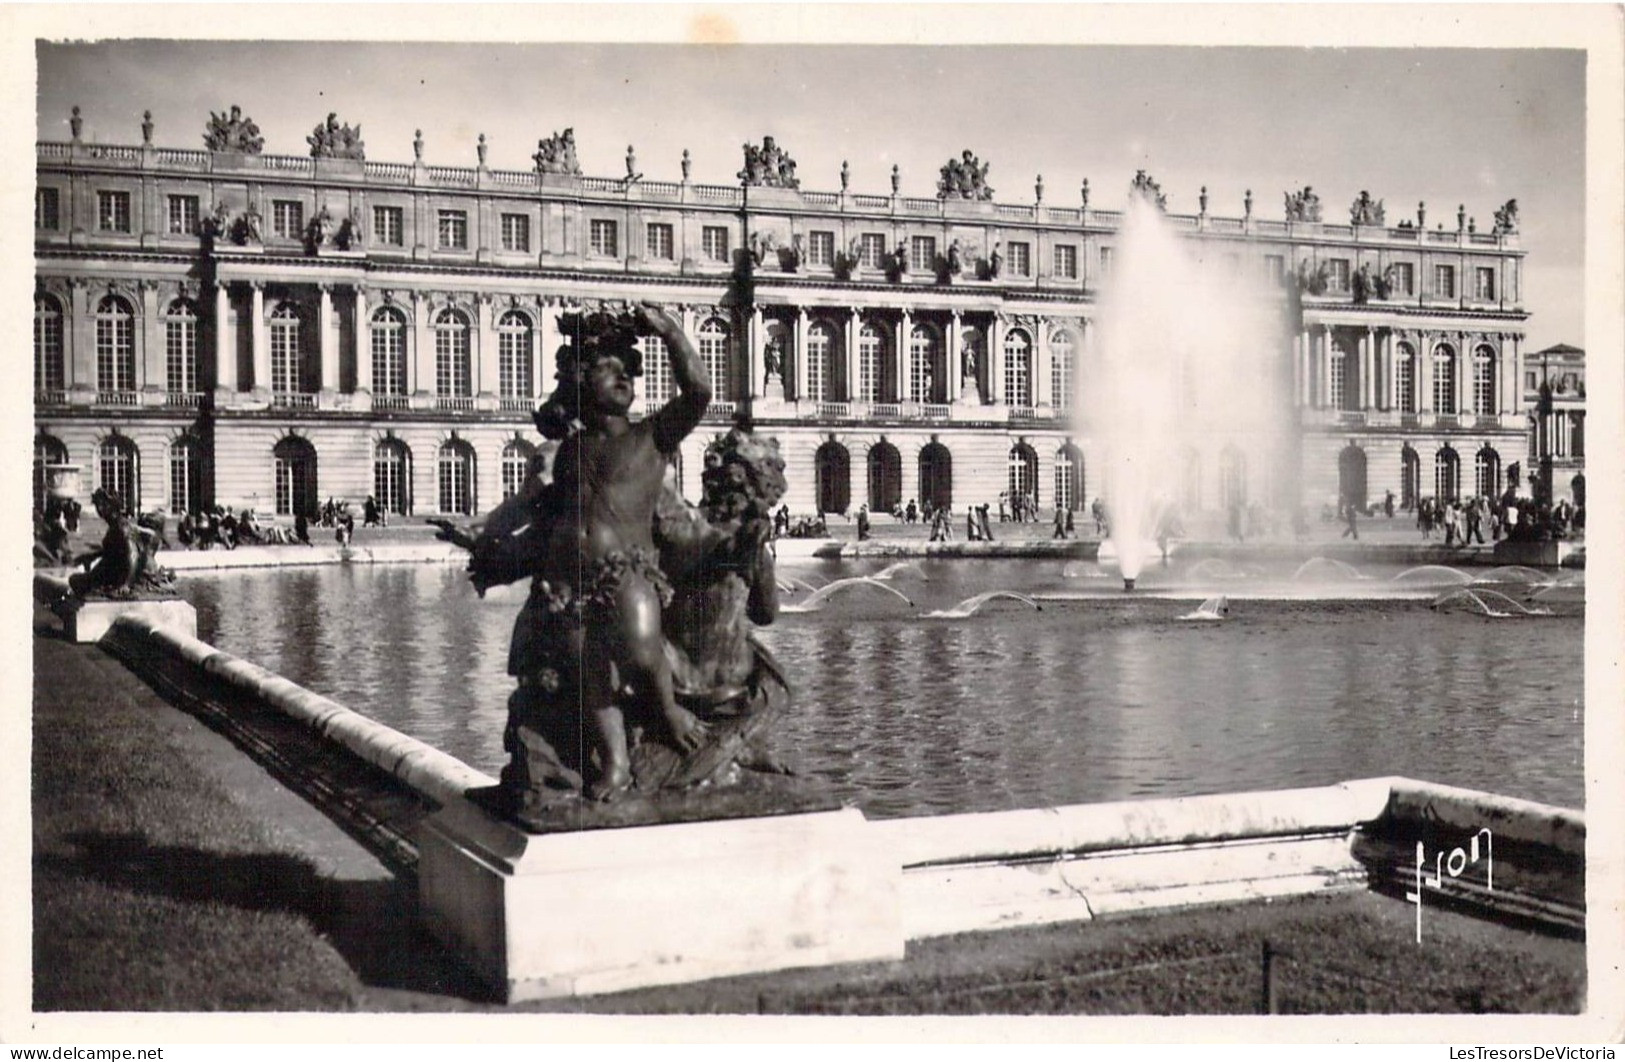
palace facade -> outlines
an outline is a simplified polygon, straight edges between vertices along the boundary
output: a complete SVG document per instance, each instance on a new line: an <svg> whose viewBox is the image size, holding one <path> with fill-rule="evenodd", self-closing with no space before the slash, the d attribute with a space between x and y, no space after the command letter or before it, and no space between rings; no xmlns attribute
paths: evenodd
<svg viewBox="0 0 1625 1062"><path fill-rule="evenodd" d="M251 122L236 111L208 122L203 151L155 147L149 116L138 145L111 146L74 139L37 144L35 346L36 494L47 464L79 464L84 494L105 485L137 509L179 512L219 503L284 513L371 494L397 514L485 512L516 486L538 444L530 413L552 386L559 314L574 307L652 299L678 312L713 377L714 405L680 457L692 493L705 446L741 414L781 442L794 512L888 509L909 499L964 508L1011 490L1035 494L1041 507L1080 507L1102 492L1099 442L1075 413L1090 380L1089 339L1123 215L1089 206L1087 181L1070 206L1048 202L1040 178L1032 203L995 202L970 151L944 166L935 197L906 197L894 166L890 194L852 193L844 165L838 192L801 190L791 158L770 140L748 147L739 185L719 186L682 181L643 180L629 151L624 179L581 175L570 132L541 142L533 171L488 169L482 136L473 168L425 164L421 137L409 163L366 161L359 138L330 118L312 134L309 156L265 155ZM1481 231L1462 209L1431 230L1424 210L1396 226L1362 193L1346 224L1324 219L1312 191L1289 194L1283 221L1255 216L1250 192L1240 217L1209 215L1205 188L1199 213L1166 216L1208 267L1278 278L1294 335L1276 344L1294 402L1280 412L1294 438L1297 467L1273 475L1245 434L1210 431L1187 447L1182 503L1190 513L1248 501L1319 506L1331 498L1498 493L1506 464L1525 449L1522 272L1515 203ZM671 392L664 355L648 350L639 402L649 409Z"/></svg>

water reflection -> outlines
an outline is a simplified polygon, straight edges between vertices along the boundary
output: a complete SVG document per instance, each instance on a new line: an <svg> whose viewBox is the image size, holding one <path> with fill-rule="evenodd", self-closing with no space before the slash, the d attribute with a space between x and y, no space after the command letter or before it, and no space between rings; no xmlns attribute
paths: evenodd
<svg viewBox="0 0 1625 1062"><path fill-rule="evenodd" d="M1225 623L1181 623L1190 601L1114 594L1077 602L1046 602L1042 613L1014 600L994 600L967 620L928 620L919 615L998 587L1039 594L1069 585L1057 563L926 562L931 581L909 580L920 608L906 611L884 594L836 595L821 612L786 616L762 635L798 684L798 709L775 738L776 752L801 768L811 784L884 817L1319 784L1368 775L1400 774L1581 807L1582 622L1578 615L1515 622L1433 613L1425 601L1264 601L1233 597ZM500 738L511 681L505 667L509 634L523 593L478 598L454 567L409 565L329 568L187 577L182 591L199 607L202 636L495 774L502 762ZM818 582L872 572L840 564L817 567Z"/></svg>

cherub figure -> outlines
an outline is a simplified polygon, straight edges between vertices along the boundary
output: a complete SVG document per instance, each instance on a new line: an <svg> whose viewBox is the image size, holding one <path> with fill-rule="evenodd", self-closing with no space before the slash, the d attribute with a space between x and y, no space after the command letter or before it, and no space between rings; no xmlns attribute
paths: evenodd
<svg viewBox="0 0 1625 1062"><path fill-rule="evenodd" d="M514 756L502 779L510 803L522 804L541 786L583 790L595 800L613 800L632 786L627 728L663 727L677 749L689 753L703 742L707 727L675 700L660 615L671 594L653 539L654 518L669 460L703 415L711 397L708 378L697 353L677 322L661 309L647 304L631 315L568 315L560 324L572 341L559 351L558 387L535 416L543 436L559 441L551 485L529 487L509 506L499 507L477 541L446 526L447 537L471 548L477 588L533 575L531 594L516 623L508 670L519 677L505 742ZM666 405L635 424L628 415L641 365L638 332L660 336L666 343L677 393ZM564 759L583 746L592 753L573 766Z"/></svg>

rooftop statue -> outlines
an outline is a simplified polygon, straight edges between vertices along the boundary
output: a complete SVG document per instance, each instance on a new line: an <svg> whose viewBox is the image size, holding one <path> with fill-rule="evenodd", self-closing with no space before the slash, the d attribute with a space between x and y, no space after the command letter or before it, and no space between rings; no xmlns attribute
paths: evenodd
<svg viewBox="0 0 1625 1062"><path fill-rule="evenodd" d="M234 152L246 154L260 154L263 150L264 141L256 124L250 119L243 117L239 106L232 105L227 116L212 112L204 134L204 140L207 150L214 152Z"/></svg>
<svg viewBox="0 0 1625 1062"><path fill-rule="evenodd" d="M504 744L510 756L499 791L501 810L522 820L541 821L551 809L579 794L601 801L727 779L742 766L770 766L755 744L768 710L783 707L788 690L771 658L750 636L749 622L769 623L775 614L777 586L769 550L770 510L785 488L777 447L736 431L707 458L703 505L685 503L667 481L671 458L710 402L705 367L679 325L663 311L648 305L632 314L572 314L561 319L561 332L572 340L559 350L559 386L535 416L543 435L559 442L551 483L533 474L520 492L497 508L477 536L441 521L442 536L472 549L470 567L476 590L532 576L531 593L515 624L508 666L520 683L510 700ZM677 396L636 424L627 417L641 364L639 333L665 338Z"/></svg>
<svg viewBox="0 0 1625 1062"><path fill-rule="evenodd" d="M1312 187L1307 186L1299 193L1284 193L1285 201L1285 216L1287 221L1308 222L1320 222L1322 218L1321 204L1318 195L1312 192Z"/></svg>
<svg viewBox="0 0 1625 1062"><path fill-rule="evenodd" d="M92 495L93 506L107 526L101 545L77 558L75 564L84 568L69 577L69 593L73 598L81 600L92 594L118 599L126 599L146 595L171 596L175 594L173 573L156 565L153 557L159 547L159 534L141 526L126 512L118 495L99 488Z"/></svg>
<svg viewBox="0 0 1625 1062"><path fill-rule="evenodd" d="M1495 235L1512 234L1518 233L1519 219L1517 199L1509 199L1504 205L1495 211L1495 222L1493 231Z"/></svg>
<svg viewBox="0 0 1625 1062"><path fill-rule="evenodd" d="M1138 170L1131 184L1131 194L1140 196L1155 205L1162 210L1166 210L1166 195L1160 190L1160 184L1151 178L1144 169Z"/></svg>
<svg viewBox="0 0 1625 1062"><path fill-rule="evenodd" d="M777 146L772 136L765 136L760 148L748 142L743 145L744 165L737 176L747 186L781 187L799 189L799 180L795 175L796 163L787 153Z"/></svg>
<svg viewBox="0 0 1625 1062"><path fill-rule="evenodd" d="M990 163L980 162L970 149L965 149L959 159L949 159L941 169L938 184L938 199L962 199L980 201L988 201L993 198L994 190L987 182Z"/></svg>
<svg viewBox="0 0 1625 1062"><path fill-rule="evenodd" d="M361 138L361 128L358 124L353 128L348 124L339 125L335 113L329 113L325 121L317 125L306 141L311 147L310 155L314 158L332 158L364 160L364 144Z"/></svg>
<svg viewBox="0 0 1625 1062"><path fill-rule="evenodd" d="M1367 191L1362 190L1352 204L1350 210L1351 225L1385 227L1384 205L1382 200L1373 200Z"/></svg>
<svg viewBox="0 0 1625 1062"><path fill-rule="evenodd" d="M539 173L579 176L583 173L576 154L576 143L572 127L538 141L538 151L532 156Z"/></svg>

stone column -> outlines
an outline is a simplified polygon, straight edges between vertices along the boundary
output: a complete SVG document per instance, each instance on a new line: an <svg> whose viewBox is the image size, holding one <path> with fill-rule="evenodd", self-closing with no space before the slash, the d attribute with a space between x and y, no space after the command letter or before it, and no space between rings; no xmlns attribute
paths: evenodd
<svg viewBox="0 0 1625 1062"><path fill-rule="evenodd" d="M491 294L481 292L476 298L478 326L477 331L476 348L473 352L476 367L475 378L475 393L482 397L496 396L500 391L500 371L498 349L494 324L494 311Z"/></svg>
<svg viewBox="0 0 1625 1062"><path fill-rule="evenodd" d="M1321 330L1321 338L1319 358L1320 381L1319 405L1323 408L1331 408L1331 369L1333 336L1331 326L1322 325Z"/></svg>
<svg viewBox="0 0 1625 1062"><path fill-rule="evenodd" d="M1418 334L1417 341L1418 347L1417 368L1415 383L1417 394L1417 407L1420 413L1434 413L1433 390L1433 362L1432 335L1425 331Z"/></svg>
<svg viewBox="0 0 1625 1062"><path fill-rule="evenodd" d="M1368 326L1361 342L1360 363L1361 385L1361 400L1360 409L1371 410L1376 407L1375 368L1376 361L1374 329Z"/></svg>
<svg viewBox="0 0 1625 1062"><path fill-rule="evenodd" d="M1005 400L1003 381L1003 363L1004 355L1003 344L1006 322L1002 313L995 313L987 333L986 368L988 377L986 391L992 404L1002 404Z"/></svg>
<svg viewBox="0 0 1625 1062"><path fill-rule="evenodd" d="M167 390L166 354L167 346L163 323L159 311L156 282L143 280L138 283L141 319L137 334L138 340L137 357L138 376L134 383L138 390L159 392Z"/></svg>
<svg viewBox="0 0 1625 1062"><path fill-rule="evenodd" d="M355 386L357 392L371 393L373 386L372 364L370 344L370 322L365 287L357 283L354 287L354 330Z"/></svg>
<svg viewBox="0 0 1625 1062"><path fill-rule="evenodd" d="M898 324L899 341L897 345L895 361L896 399L900 402L913 401L914 397L911 391L911 356L909 348L912 330L912 314L905 307L901 312Z"/></svg>
<svg viewBox="0 0 1625 1062"><path fill-rule="evenodd" d="M544 304L537 313L538 326L530 330L530 374L527 383L527 394L531 399L532 408L537 404L537 399L542 393L543 383L552 380L549 375L544 374L542 362L547 355L545 338L548 315Z"/></svg>
<svg viewBox="0 0 1625 1062"><path fill-rule="evenodd" d="M765 350L766 332L763 311L760 305L753 305L747 327L747 384L744 394L753 398L760 397L764 394L763 375L765 368Z"/></svg>
<svg viewBox="0 0 1625 1062"><path fill-rule="evenodd" d="M1035 326L1031 389L1034 406L1054 406L1050 340L1050 322L1041 318Z"/></svg>
<svg viewBox="0 0 1625 1062"><path fill-rule="evenodd" d="M323 282L319 286L319 305L318 326L319 330L320 390L324 398L337 392L339 388L339 359L335 333L335 322L332 301L332 284Z"/></svg>
<svg viewBox="0 0 1625 1062"><path fill-rule="evenodd" d="M407 371L406 390L408 394L427 395L433 391L435 384L433 339L427 318L430 311L429 301L422 292L414 291L411 295L413 306L413 337L412 350L407 359Z"/></svg>
<svg viewBox="0 0 1625 1062"><path fill-rule="evenodd" d="M214 335L215 388L224 396L238 391L238 381L235 331L231 325L229 285L224 280L216 283L213 327Z"/></svg>
<svg viewBox="0 0 1625 1062"><path fill-rule="evenodd" d="M797 305L796 311L795 347L794 354L794 399L800 401L807 397L809 373L808 355L809 318L806 307Z"/></svg>
<svg viewBox="0 0 1625 1062"><path fill-rule="evenodd" d="M256 392L268 393L271 387L270 368L270 358L264 302L264 281L251 280L251 346L254 377L253 387Z"/></svg>
<svg viewBox="0 0 1625 1062"><path fill-rule="evenodd" d="M960 311L956 309L952 313L947 347L948 355L946 400L951 403L959 400L962 388L963 362L962 320Z"/></svg>
<svg viewBox="0 0 1625 1062"><path fill-rule="evenodd" d="M846 382L846 400L850 402L859 400L860 394L858 347L858 339L862 322L859 308L852 306L847 324L847 342L845 346Z"/></svg>

